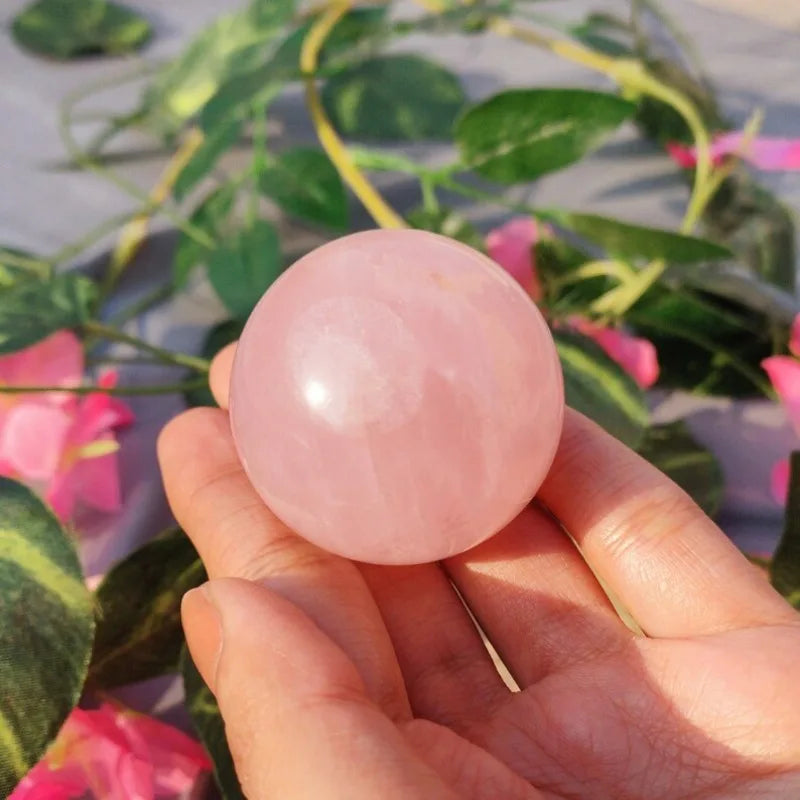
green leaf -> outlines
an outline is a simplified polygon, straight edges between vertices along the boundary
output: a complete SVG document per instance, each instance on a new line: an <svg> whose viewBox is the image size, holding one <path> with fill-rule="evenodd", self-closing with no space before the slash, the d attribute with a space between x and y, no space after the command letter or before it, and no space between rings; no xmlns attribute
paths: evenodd
<svg viewBox="0 0 800 800"><path fill-rule="evenodd" d="M770 576L772 584L794 607L800 610L800 452L796 451L791 454L789 490L783 534L770 566Z"/></svg>
<svg viewBox="0 0 800 800"><path fill-rule="evenodd" d="M719 509L724 488L723 475L719 464L713 454L696 441L683 421L677 421L673 423L649 427L639 448L638 452L689 494L706 514L713 517Z"/></svg>
<svg viewBox="0 0 800 800"><path fill-rule="evenodd" d="M56 518L30 490L19 483L3 477L0 481L0 654L0 797L8 797L20 779L38 762L77 702L83 686L91 650L94 625L91 596L85 585L74 546Z"/></svg>
<svg viewBox="0 0 800 800"><path fill-rule="evenodd" d="M568 28L569 34L594 50L615 57L635 57L632 47L632 38L633 31L625 21L609 14L592 12L588 15L585 20Z"/></svg>
<svg viewBox="0 0 800 800"><path fill-rule="evenodd" d="M282 271L282 260L278 235L274 227L264 220L259 220L237 234L232 241L223 245L210 254L207 264L209 280L220 298L235 318L246 318L260 298Z"/></svg>
<svg viewBox="0 0 800 800"><path fill-rule="evenodd" d="M223 123L207 134L200 146L178 176L173 187L173 194L177 201L181 201L197 183L207 176L216 165L222 155L238 141L242 130L242 120L233 120Z"/></svg>
<svg viewBox="0 0 800 800"><path fill-rule="evenodd" d="M485 253L485 244L483 236L470 222L451 209L441 208L435 211L420 207L411 211L407 215L407 220L412 227L440 234L449 238L460 241L477 250Z"/></svg>
<svg viewBox="0 0 800 800"><path fill-rule="evenodd" d="M385 25L388 5L352 9L342 16L326 39L318 58L319 68L327 66L332 59L345 53L351 58L373 54L369 51L374 48L376 38L385 38L391 35L392 27ZM293 65L299 70L300 55L303 42L314 24L320 18L318 14L306 21L287 37L276 54L276 58Z"/></svg>
<svg viewBox="0 0 800 800"><path fill-rule="evenodd" d="M641 226L601 216L559 211L543 212L548 220L556 223L603 247L610 255L624 259L662 259L673 264L686 264L733 258L732 254L727 248L710 241L665 230Z"/></svg>
<svg viewBox="0 0 800 800"><path fill-rule="evenodd" d="M751 273L794 295L796 282L796 235L793 211L758 183L741 164L722 184L710 201L703 218L706 230L735 253L738 263L746 266Z"/></svg>
<svg viewBox="0 0 800 800"><path fill-rule="evenodd" d="M733 126L722 117L714 92L703 80L696 77L675 57L647 56L645 62L648 72L663 83L687 97L698 111L707 129L714 131L727 129ZM672 141L693 144L693 136L684 119L672 106L648 96L644 96L639 101L635 121L646 136L663 145Z"/></svg>
<svg viewBox="0 0 800 800"><path fill-rule="evenodd" d="M409 140L440 139L450 137L454 120L464 105L465 97L458 79L442 67L426 59L413 55L392 55L369 59L330 78L323 89L322 100L335 127L345 136L363 139L386 140Z"/></svg>
<svg viewBox="0 0 800 800"><path fill-rule="evenodd" d="M271 102L278 96L284 84L295 73L296 68L281 68L273 62L253 70L236 74L224 82L220 88L203 107L200 114L200 126L206 132L210 132L232 119L243 120L246 116L251 115L255 107L266 110Z"/></svg>
<svg viewBox="0 0 800 800"><path fill-rule="evenodd" d="M613 94L573 89L522 89L503 92L469 109L457 123L455 135L464 163L485 177L503 183L516 183L530 180L567 166L581 159L585 154L601 145L620 124L632 115L635 106Z"/></svg>
<svg viewBox="0 0 800 800"><path fill-rule="evenodd" d="M214 777L224 800L246 800L237 777L225 734L225 727L216 700L197 670L187 650L183 650L181 665L186 703L195 731L203 744L213 764Z"/></svg>
<svg viewBox="0 0 800 800"><path fill-rule="evenodd" d="M254 108L268 105L288 82L302 77L299 65L302 45L316 18L311 18L295 29L265 58L255 62L252 68L238 71L225 80L203 108L200 117L201 127L209 133L225 121L233 118L242 119ZM347 49L359 50L362 43L379 29L386 14L386 6L373 8L354 9L345 14L330 33L319 56L320 67L326 64L331 56Z"/></svg>
<svg viewBox="0 0 800 800"><path fill-rule="evenodd" d="M547 307L554 315L565 316L571 313L584 313L595 300L613 287L614 283L607 277L600 276L581 280L570 280L571 274L584 264L593 260L592 256L560 239L545 236L537 240L533 249L537 275L541 282Z"/></svg>
<svg viewBox="0 0 800 800"><path fill-rule="evenodd" d="M231 75L249 70L264 61L274 49L277 37L291 19L294 9L294 0L257 0L240 10L219 17L196 37L178 58L165 67L153 82L143 97L142 112L144 119L167 134L174 133L186 121L200 110Z"/></svg>
<svg viewBox="0 0 800 800"><path fill-rule="evenodd" d="M597 345L587 337L572 332L556 331L553 335L563 370L566 401L568 405L591 418L614 436L632 448L637 448L648 424L648 413L643 392L631 377Z"/></svg>
<svg viewBox="0 0 800 800"><path fill-rule="evenodd" d="M388 5L351 9L337 23L326 40L320 56L319 62L322 67L334 56L353 47L358 47L360 43L368 40L377 33L388 33L384 26L387 17Z"/></svg>
<svg viewBox="0 0 800 800"><path fill-rule="evenodd" d="M94 689L107 689L155 677L178 669L183 637L180 616L180 605L183 594L205 581L205 571L192 544L181 530L173 528L139 548L110 570L96 591L97 628L87 683Z"/></svg>
<svg viewBox="0 0 800 800"><path fill-rule="evenodd" d="M68 59L76 56L99 53L121 54L135 51L144 45L152 35L152 28L144 18L120 5L102 0L37 0L22 11L13 21L12 32L17 42L27 49L42 55L60 59Z"/></svg>
<svg viewBox="0 0 800 800"><path fill-rule="evenodd" d="M752 396L768 389L766 377L760 366L762 360L772 354L771 327L767 317L711 295L702 295L682 287L677 291L662 285L645 294L626 315L626 321L634 326L638 332L652 341L658 351L660 367L659 386L686 389L699 394L717 394L725 396Z"/></svg>
<svg viewBox="0 0 800 800"><path fill-rule="evenodd" d="M17 351L35 343L60 329L77 327L90 319L92 307L97 297L96 283L87 278L71 272L58 275L50 281L29 280L20 281L0 293L0 354Z"/></svg>
<svg viewBox="0 0 800 800"><path fill-rule="evenodd" d="M215 240L219 238L225 222L233 207L237 189L231 184L225 184L210 193L198 206L189 218L189 222L196 228L202 231ZM177 241L173 264L173 282L177 288L184 287L193 268L207 259L211 250L184 232L181 232Z"/></svg>
<svg viewBox="0 0 800 800"><path fill-rule="evenodd" d="M41 276L41 270L21 265L17 262L17 258L38 260L36 256L31 252L12 247L0 245L0 291L12 285L19 280L24 280Z"/></svg>
<svg viewBox="0 0 800 800"><path fill-rule="evenodd" d="M211 360L222 349L227 345L239 339L245 323L241 320L230 319L222 322L210 329L205 339L202 349L201 357ZM208 386L201 389L196 389L185 392L184 397L188 406L209 406L213 407L217 405Z"/></svg>
<svg viewBox="0 0 800 800"><path fill-rule="evenodd" d="M320 150L297 148L283 153L258 176L258 183L262 193L273 200L287 213L306 221L327 226L343 232L348 226L348 199L343 183L335 167L326 154Z"/></svg>

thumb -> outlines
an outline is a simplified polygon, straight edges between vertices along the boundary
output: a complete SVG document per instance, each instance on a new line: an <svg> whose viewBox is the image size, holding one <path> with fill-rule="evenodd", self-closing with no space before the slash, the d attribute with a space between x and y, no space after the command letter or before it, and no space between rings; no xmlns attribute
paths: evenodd
<svg viewBox="0 0 800 800"><path fill-rule="evenodd" d="M456 796L417 755L392 722L369 699L356 668L340 648L294 605L261 585L238 579L219 579L186 594L181 611L189 649L200 673L217 697L237 772L248 799L257 800L278 797L355 800L381 798L450 800Z"/></svg>

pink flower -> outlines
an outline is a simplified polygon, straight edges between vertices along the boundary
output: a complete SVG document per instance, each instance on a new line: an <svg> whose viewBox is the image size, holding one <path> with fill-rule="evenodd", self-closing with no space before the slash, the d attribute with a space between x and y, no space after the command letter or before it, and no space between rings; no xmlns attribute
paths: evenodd
<svg viewBox="0 0 800 800"><path fill-rule="evenodd" d="M534 265L533 248L539 236L537 224L532 218L520 217L511 220L504 225L489 232L487 242L489 255L525 288L535 302L542 298L542 288ZM573 317L570 321L570 326L591 338L613 359L625 369L642 388L649 388L658 380L659 368L656 349L653 344L646 339L632 336L620 329L600 326L582 317Z"/></svg>
<svg viewBox="0 0 800 800"><path fill-rule="evenodd" d="M24 481L40 491L58 516L65 521L72 517L77 501L104 511L116 511L121 503L116 451L118 447L113 431L132 422L133 416L126 404L103 393L93 393L80 398L68 392L52 392L0 395L0 474ZM79 340L70 331L61 331L22 351L0 358L0 383L21 386L78 386L82 380L83 354ZM115 373L106 373L98 382L105 387L112 387L117 379Z"/></svg>
<svg viewBox="0 0 800 800"><path fill-rule="evenodd" d="M489 256L518 281L536 303L542 298L542 289L535 267L533 249L539 237L538 223L530 217L518 217L489 232L486 239Z"/></svg>
<svg viewBox="0 0 800 800"><path fill-rule="evenodd" d="M757 168L766 171L791 171L800 170L800 139L794 139L767 137L756 137L749 141L745 141L745 135L741 132L730 132L716 136L711 147L712 162L720 165L728 156L737 156L747 161ZM685 168L693 168L696 163L696 148L673 142L667 145L667 151L676 163Z"/></svg>
<svg viewBox="0 0 800 800"><path fill-rule="evenodd" d="M762 367L766 372L796 432L800 435L800 360L790 356L772 356L762 361ZM771 476L771 490L774 498L781 504L785 504L787 498L790 475L790 469L788 459L775 464ZM791 327L789 349L796 355L800 355L800 313L795 318Z"/></svg>
<svg viewBox="0 0 800 800"><path fill-rule="evenodd" d="M800 361L790 356L772 356L762 361L762 367L766 372L795 429L800 433Z"/></svg>
<svg viewBox="0 0 800 800"><path fill-rule="evenodd" d="M90 711L75 709L65 723L56 740L42 760L34 767L16 788L8 800L71 800L89 795L97 800L150 800L188 796L202 774L211 770L211 764L202 747L195 741L176 729L149 717L105 704L99 709Z"/></svg>
<svg viewBox="0 0 800 800"><path fill-rule="evenodd" d="M584 318L574 317L569 321L573 328L592 339L643 388L649 388L657 381L659 374L659 366L656 348L649 340L629 334L622 329L598 325Z"/></svg>
<svg viewBox="0 0 800 800"><path fill-rule="evenodd" d="M800 357L800 314L797 314L794 319L790 329L789 350L796 356Z"/></svg>
<svg viewBox="0 0 800 800"><path fill-rule="evenodd" d="M790 476L790 467L788 459L777 462L774 466L771 473L771 492L775 500L781 505L785 505L787 500Z"/></svg>

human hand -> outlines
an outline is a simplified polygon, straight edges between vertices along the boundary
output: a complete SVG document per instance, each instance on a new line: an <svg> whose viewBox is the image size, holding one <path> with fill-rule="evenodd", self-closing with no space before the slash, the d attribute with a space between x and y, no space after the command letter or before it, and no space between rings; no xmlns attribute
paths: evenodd
<svg viewBox="0 0 800 800"><path fill-rule="evenodd" d="M688 497L651 466L576 412L568 412L557 458L538 498L573 536L584 557L546 511L533 505L487 543L444 563L404 567L361 566L324 552L287 530L261 502L239 465L225 410L204 408L184 412L164 429L159 448L165 484L175 515L195 544L207 568L211 583L186 595L182 616L192 657L218 699L238 774L248 798L438 799L721 800L800 797L800 618ZM504 684L453 584L522 689L513 692ZM211 380L218 402L225 409L232 348L216 359ZM593 574L598 576L647 634L635 635L622 623Z"/></svg>

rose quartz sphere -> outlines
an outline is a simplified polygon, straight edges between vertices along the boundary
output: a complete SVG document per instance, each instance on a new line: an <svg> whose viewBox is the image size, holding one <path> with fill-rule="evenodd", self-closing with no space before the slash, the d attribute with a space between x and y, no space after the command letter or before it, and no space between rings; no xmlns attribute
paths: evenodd
<svg viewBox="0 0 800 800"><path fill-rule="evenodd" d="M484 255L450 239L420 230L362 232L328 243L299 260L273 284L252 313L237 347L231 382L231 421L237 448L251 482L271 510L297 533L327 550L356 560L387 564L412 564L438 560L466 550L496 533L531 500L549 469L561 432L563 409L562 375L551 335L540 313L516 282Z"/></svg>

